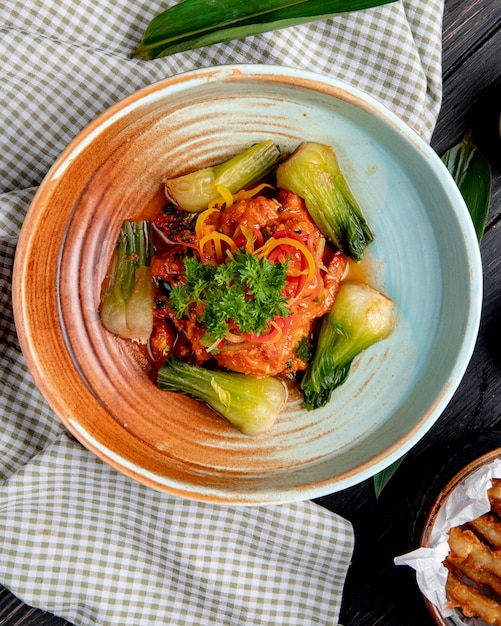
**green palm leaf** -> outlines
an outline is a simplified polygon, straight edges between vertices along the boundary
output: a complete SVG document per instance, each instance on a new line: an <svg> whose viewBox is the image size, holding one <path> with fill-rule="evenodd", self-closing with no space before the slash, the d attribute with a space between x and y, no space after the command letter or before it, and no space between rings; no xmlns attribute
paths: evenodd
<svg viewBox="0 0 501 626"><path fill-rule="evenodd" d="M166 10L154 18L147 27L140 44L131 56L148 60L187 50L201 47L327 18L343 13L356 11L386 4L395 0L184 0Z"/></svg>
<svg viewBox="0 0 501 626"><path fill-rule="evenodd" d="M472 140L471 131L468 131L461 142L449 150L443 155L442 160L453 177L465 201L473 221L478 240L481 240L484 230L490 204L491 186L491 171L488 161L475 145Z"/></svg>

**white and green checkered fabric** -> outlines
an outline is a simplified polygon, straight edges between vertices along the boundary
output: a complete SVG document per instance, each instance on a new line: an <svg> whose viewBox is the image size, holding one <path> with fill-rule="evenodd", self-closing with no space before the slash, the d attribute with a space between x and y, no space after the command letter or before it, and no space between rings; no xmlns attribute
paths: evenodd
<svg viewBox="0 0 501 626"><path fill-rule="evenodd" d="M401 0L383 7L147 62L128 59L150 20L171 3L154 0L3 0L0 6L0 328L2 350L0 356L0 581L26 602L55 613L80 626L212 625L231 626L338 624L344 581L353 550L352 524L311 502L269 507L221 507L170 497L138 484L109 468L69 437L34 385L18 347L11 309L11 270L17 236L36 187L65 145L94 117L131 92L176 73L206 66L231 63L283 64L315 70L345 80L371 93L411 125L423 137L429 140L439 111L441 96L441 21L443 0Z"/></svg>

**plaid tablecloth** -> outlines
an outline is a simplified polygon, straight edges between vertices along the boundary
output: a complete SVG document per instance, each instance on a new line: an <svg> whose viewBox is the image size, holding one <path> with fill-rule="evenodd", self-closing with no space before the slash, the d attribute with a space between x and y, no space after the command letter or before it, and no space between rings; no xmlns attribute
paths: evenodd
<svg viewBox="0 0 501 626"><path fill-rule="evenodd" d="M371 93L409 123L425 140L431 137L441 100L441 30L442 0L403 0L382 7L148 62L128 59L150 20L170 3L154 0L5 0L0 4L0 334L2 349L0 356L0 581L28 603L55 613L81 626L196 625L337 625L344 581L352 554L354 539L351 523L311 502L265 507L221 507L178 499L146 488L115 472L77 444L65 431L35 387L19 349L11 309L11 270L18 232L37 186L64 146L97 114L133 91L172 74L204 66L229 63L269 63L301 67L338 77Z"/></svg>

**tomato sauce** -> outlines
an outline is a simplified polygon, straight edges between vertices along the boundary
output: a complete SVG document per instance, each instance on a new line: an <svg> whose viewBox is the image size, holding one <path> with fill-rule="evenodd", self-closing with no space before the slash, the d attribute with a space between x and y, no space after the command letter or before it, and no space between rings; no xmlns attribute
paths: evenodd
<svg viewBox="0 0 501 626"><path fill-rule="evenodd" d="M155 223L158 234L157 251L151 262L152 274L158 287L156 302L154 327L150 342L150 352L159 364L171 353L195 365L212 364L256 377L290 375L307 368L317 321L332 308L341 281L347 269L348 259L344 254L332 248L311 219L302 199L293 193L282 190L275 196L262 195L237 199L232 205L209 209L201 214L190 214L174 211L157 219ZM188 316L177 319L169 306L169 290L183 282L183 260L186 255L198 254L203 263L222 263L226 257L226 251L238 248L263 256L273 262L287 263L287 280L285 290L290 314L270 321L269 327L265 333L254 335L233 329L216 347L206 345L204 328L200 324L200 310L193 306Z"/></svg>

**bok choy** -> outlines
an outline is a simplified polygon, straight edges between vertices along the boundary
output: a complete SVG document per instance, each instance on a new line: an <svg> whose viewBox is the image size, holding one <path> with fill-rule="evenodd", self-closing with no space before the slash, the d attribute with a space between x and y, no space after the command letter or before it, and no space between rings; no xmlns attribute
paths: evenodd
<svg viewBox="0 0 501 626"><path fill-rule="evenodd" d="M286 386L274 377L256 378L238 373L222 371L214 371L185 363L171 355L158 370L157 384L161 390L180 392L207 403L211 408L229 421L244 435L255 436L268 431L274 423L287 398Z"/></svg>
<svg viewBox="0 0 501 626"><path fill-rule="evenodd" d="M111 332L123 338L134 340L140 343L146 343L152 331L153 323L154 288L149 265L152 252L151 233L151 226L149 222L143 221L127 221L123 223L112 259L109 271L103 283L101 298L100 314L103 325Z"/></svg>
<svg viewBox="0 0 501 626"><path fill-rule="evenodd" d="M254 145L219 165L211 168L206 168L175 178L165 181L166 194L182 209L189 212L198 212L206 209L209 203L218 198L227 190L232 194L266 176L273 168L281 157L280 149L270 139Z"/></svg>
<svg viewBox="0 0 501 626"><path fill-rule="evenodd" d="M341 170L336 156L331 147L313 142L303 142L294 153L279 165L277 172L277 185L302 197L313 220L324 235L339 249L357 261L362 259L365 247L375 238Z"/></svg>
<svg viewBox="0 0 501 626"><path fill-rule="evenodd" d="M344 383L348 376L353 360L363 351L379 341L389 336L393 328L393 319L394 303L387 297L368 285L348 282L341 285L332 309L323 319L314 356L301 382L301 388L304 394L307 409L311 410L325 405L329 400L334 389Z"/></svg>

